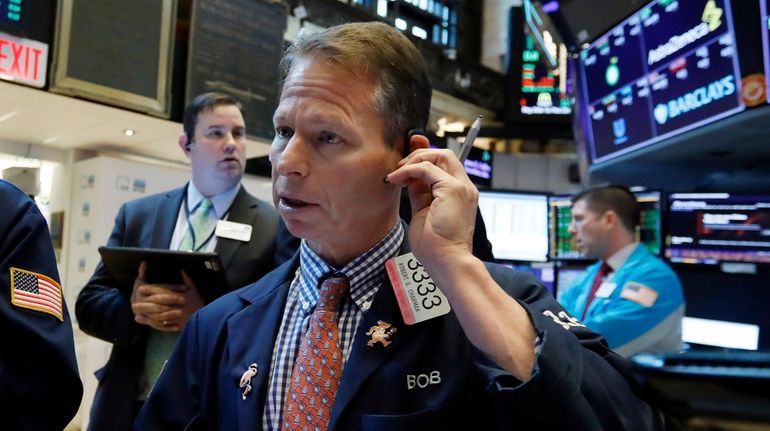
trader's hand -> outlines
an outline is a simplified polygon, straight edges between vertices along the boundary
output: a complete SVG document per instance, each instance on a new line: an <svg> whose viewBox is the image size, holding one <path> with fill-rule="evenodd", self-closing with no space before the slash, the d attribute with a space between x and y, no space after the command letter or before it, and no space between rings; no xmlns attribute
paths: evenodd
<svg viewBox="0 0 770 431"><path fill-rule="evenodd" d="M135 281L131 297L132 310L137 323L149 326L156 330L169 332L180 331L189 316L187 316L182 323L183 307L186 301L186 294L189 287L184 284L150 284L145 281L146 261L140 264L138 275Z"/></svg>
<svg viewBox="0 0 770 431"><path fill-rule="evenodd" d="M436 268L458 257L470 255L472 248L472 239L475 222L478 192L475 186L471 183L457 157L450 150L434 150L420 149L413 152L400 162L400 167L388 176L388 181L395 184L407 186L413 213L408 232L410 245L416 256L428 269L432 267Z"/></svg>
<svg viewBox="0 0 770 431"><path fill-rule="evenodd" d="M178 327L180 331L190 318L198 309L202 308L205 304L192 280L185 271L182 271L183 282L186 288L183 294L183 301L180 307L181 315L175 320L171 321L174 327Z"/></svg>

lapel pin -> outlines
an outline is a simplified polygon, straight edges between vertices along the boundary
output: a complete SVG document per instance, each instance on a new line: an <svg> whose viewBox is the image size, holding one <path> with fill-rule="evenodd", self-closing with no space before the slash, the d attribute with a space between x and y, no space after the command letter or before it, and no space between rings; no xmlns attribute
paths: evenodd
<svg viewBox="0 0 770 431"><path fill-rule="evenodd" d="M381 321L377 321L377 325L370 327L366 334L372 337L367 343L368 346L374 346L378 342L382 343L383 346L386 347L392 342L389 340L396 331L397 333L397 328L393 327L389 323Z"/></svg>
<svg viewBox="0 0 770 431"><path fill-rule="evenodd" d="M242 395L242 399L245 400L248 394L252 391L251 380L257 373L258 367L256 363L252 363L242 375L240 381L239 387L243 390Z"/></svg>

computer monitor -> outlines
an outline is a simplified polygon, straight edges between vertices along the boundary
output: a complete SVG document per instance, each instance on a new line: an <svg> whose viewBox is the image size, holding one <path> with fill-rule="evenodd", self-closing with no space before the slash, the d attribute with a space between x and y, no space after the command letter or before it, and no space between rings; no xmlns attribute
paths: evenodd
<svg viewBox="0 0 770 431"><path fill-rule="evenodd" d="M634 193L640 208L640 225L637 234L637 240L646 246L651 253L657 255L661 255L662 241L662 216L661 191L638 191Z"/></svg>
<svg viewBox="0 0 770 431"><path fill-rule="evenodd" d="M549 224L550 258L557 260L582 260L587 259L577 247L574 239L568 230L571 219L571 195L551 195L549 199ZM662 216L661 191L639 191L633 192L639 205L641 216L640 225L635 238L645 245L654 255L661 255L662 243Z"/></svg>
<svg viewBox="0 0 770 431"><path fill-rule="evenodd" d="M729 193L675 193L669 195L667 201L666 257L673 262L700 264L718 264L724 262L770 263L770 195L733 194Z"/></svg>
<svg viewBox="0 0 770 431"><path fill-rule="evenodd" d="M734 34L731 2L727 0L703 0L681 1L655 0L646 2L638 11L601 36L580 52L578 61L579 81L578 92L583 128L586 132L589 158L593 164L601 163L742 111L745 106L740 94L741 76Z"/></svg>
<svg viewBox="0 0 770 431"><path fill-rule="evenodd" d="M557 300L560 299L561 295L579 279L585 275L586 269L590 264L590 262L584 262L586 263L578 264L574 263L568 264L560 263L556 268L556 290L557 294L556 296Z"/></svg>
<svg viewBox="0 0 770 431"><path fill-rule="evenodd" d="M464 163L464 168L470 180L480 188L488 188L492 186L493 164L494 154L492 151L486 150L476 147L472 147Z"/></svg>
<svg viewBox="0 0 770 431"><path fill-rule="evenodd" d="M571 220L571 195L551 195L548 199L548 210L550 251L549 255L551 259L558 260L582 260L586 258L577 247L574 237L568 231Z"/></svg>
<svg viewBox="0 0 770 431"><path fill-rule="evenodd" d="M487 231L487 236L491 243L494 256L497 260L536 262L542 262L548 260L548 246L547 195L540 193L530 193L515 191L491 190L479 190L479 206Z"/></svg>
<svg viewBox="0 0 770 431"><path fill-rule="evenodd" d="M546 262L538 263L538 262L526 264L527 263L509 262L501 261L500 263L505 266L521 271L529 272L539 279L546 289L555 297L557 296L555 273L555 267L553 262Z"/></svg>

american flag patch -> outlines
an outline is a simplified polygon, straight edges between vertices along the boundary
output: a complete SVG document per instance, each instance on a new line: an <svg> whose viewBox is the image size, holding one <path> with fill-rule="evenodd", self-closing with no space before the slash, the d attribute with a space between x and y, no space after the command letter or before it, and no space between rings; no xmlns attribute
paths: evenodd
<svg viewBox="0 0 770 431"><path fill-rule="evenodd" d="M656 301L658 296L658 292L649 287L639 283L631 281L629 281L624 286L621 292L621 297L637 303L645 307L651 307Z"/></svg>
<svg viewBox="0 0 770 431"><path fill-rule="evenodd" d="M29 271L12 267L10 268L11 280L11 295L12 303L19 307L31 309L54 315L60 320L63 321L61 286L54 280L44 275Z"/></svg>

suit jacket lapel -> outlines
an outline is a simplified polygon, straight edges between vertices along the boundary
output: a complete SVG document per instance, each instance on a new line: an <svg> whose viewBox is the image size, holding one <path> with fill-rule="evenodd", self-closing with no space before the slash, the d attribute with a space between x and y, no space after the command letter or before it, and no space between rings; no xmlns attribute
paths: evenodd
<svg viewBox="0 0 770 431"><path fill-rule="evenodd" d="M154 228L150 248L168 249L170 246L182 201L186 191L186 186L166 192L166 197L158 207L155 213L155 220L148 221ZM172 217L168 216L171 214L175 215Z"/></svg>
<svg viewBox="0 0 770 431"><path fill-rule="evenodd" d="M243 400L239 397L236 407L236 415L237 429L260 429L269 386L273 348L282 319L289 288L299 260L296 255L293 264L282 267L283 269L261 280L256 287L248 289L241 294L241 299L252 303L228 319L227 323L228 339L227 348L223 361L224 366L233 368L238 377L231 382L223 382L222 385L233 385L232 390L242 391L238 386L240 375L253 363L257 363L257 373L251 380L252 392ZM223 391L230 391L226 386Z"/></svg>
<svg viewBox="0 0 770 431"><path fill-rule="evenodd" d="M248 194L241 185L229 211L228 221L246 224L253 226L256 225L254 221L257 215L257 211L258 201ZM238 248L242 245L247 243L241 241L224 238L217 238L216 250L219 255L223 267L227 269ZM260 233L253 229L251 235L257 235Z"/></svg>
<svg viewBox="0 0 770 431"><path fill-rule="evenodd" d="M341 416L352 401L370 375L386 363L393 356L409 344L406 340L410 338L411 327L406 326L403 322L391 283L386 277L374 298L371 308L365 313L356 333L348 360L344 368L341 382L333 406L329 429L335 429ZM372 346L366 345L370 338L366 333L372 326L377 326L379 320L393 325L397 330L391 339L391 343L386 347L379 343ZM405 239L400 254L408 253L409 249Z"/></svg>

